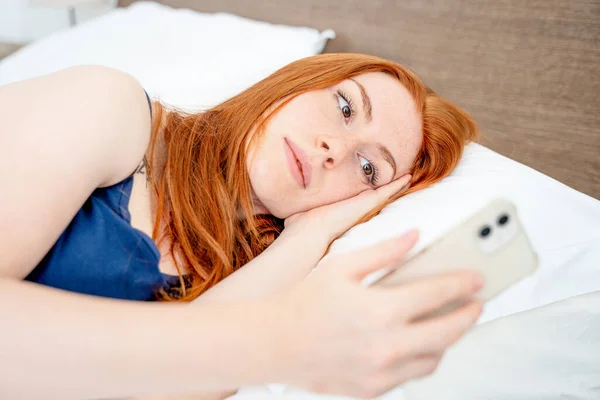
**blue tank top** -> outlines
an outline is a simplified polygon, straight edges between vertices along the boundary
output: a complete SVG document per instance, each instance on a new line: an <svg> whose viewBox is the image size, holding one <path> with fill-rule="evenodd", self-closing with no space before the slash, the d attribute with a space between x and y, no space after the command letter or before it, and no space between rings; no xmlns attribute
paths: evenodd
<svg viewBox="0 0 600 400"><path fill-rule="evenodd" d="M156 245L152 239L142 232L132 227L128 205L133 183L133 177L129 177L112 186L95 190L75 216L49 252L28 276L26 280L66 290L99 296L133 300L154 300L156 290L178 281L178 277L162 274L159 270L160 255Z"/></svg>
<svg viewBox="0 0 600 400"><path fill-rule="evenodd" d="M134 178L131 176L110 187L96 189L87 200L51 249L25 280L79 293L131 300L155 300L155 290L179 283L179 277L163 274L159 270L160 255L157 247L153 240L145 234L131 226L131 218L128 208ZM149 106L151 101L146 93Z"/></svg>

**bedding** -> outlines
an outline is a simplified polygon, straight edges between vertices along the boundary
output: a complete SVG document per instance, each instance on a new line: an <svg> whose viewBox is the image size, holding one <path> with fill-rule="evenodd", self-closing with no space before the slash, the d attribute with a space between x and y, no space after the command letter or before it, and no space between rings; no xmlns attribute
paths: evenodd
<svg viewBox="0 0 600 400"><path fill-rule="evenodd" d="M232 96L292 61L320 53L329 39L335 36L331 29L320 32L316 29L271 24L224 13L209 14L183 9L175 9L152 2L138 2L127 8L119 8L70 29L58 32L30 44L0 62L0 85L48 73L74 65L95 64L117 68L135 76L151 96L169 104L191 111L207 108Z"/></svg>

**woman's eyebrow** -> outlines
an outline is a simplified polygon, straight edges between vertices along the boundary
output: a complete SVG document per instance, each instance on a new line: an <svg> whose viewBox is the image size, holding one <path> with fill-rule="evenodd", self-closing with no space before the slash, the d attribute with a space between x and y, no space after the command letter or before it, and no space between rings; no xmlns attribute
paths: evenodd
<svg viewBox="0 0 600 400"><path fill-rule="evenodd" d="M371 122L372 118L372 105L369 97L363 85L351 78L349 79L356 84L360 90L365 117L367 123ZM392 176L392 180L396 173L396 163L394 158L391 153L387 147L377 142L377 147L383 159L389 164L393 171Z"/></svg>
<svg viewBox="0 0 600 400"><path fill-rule="evenodd" d="M382 158L391 166L393 172L392 173L392 181L396 174L396 163L394 158L391 153L387 147L383 145L378 143L377 146L378 149L381 154Z"/></svg>
<svg viewBox="0 0 600 400"><path fill-rule="evenodd" d="M365 117L365 121L368 123L371 122L372 118L372 107L370 99L363 85L351 78L350 79L351 81L355 83L358 87L360 91L361 95L363 108Z"/></svg>

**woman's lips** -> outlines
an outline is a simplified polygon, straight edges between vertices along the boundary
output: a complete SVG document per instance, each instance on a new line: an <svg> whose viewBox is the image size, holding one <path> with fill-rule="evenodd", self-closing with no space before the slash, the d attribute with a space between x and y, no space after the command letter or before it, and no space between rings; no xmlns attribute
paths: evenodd
<svg viewBox="0 0 600 400"><path fill-rule="evenodd" d="M284 144L287 161L292 175L301 187L306 188L309 186L311 179L312 171L312 167L306 155L301 148L294 144L291 140L284 138L285 144Z"/></svg>

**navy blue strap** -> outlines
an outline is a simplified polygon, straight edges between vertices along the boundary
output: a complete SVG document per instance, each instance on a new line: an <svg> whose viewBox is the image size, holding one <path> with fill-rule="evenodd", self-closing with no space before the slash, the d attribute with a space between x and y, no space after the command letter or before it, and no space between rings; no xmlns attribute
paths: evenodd
<svg viewBox="0 0 600 400"><path fill-rule="evenodd" d="M151 101L147 92L144 90L146 97L149 107L150 113L151 119L152 117L152 110Z"/></svg>

